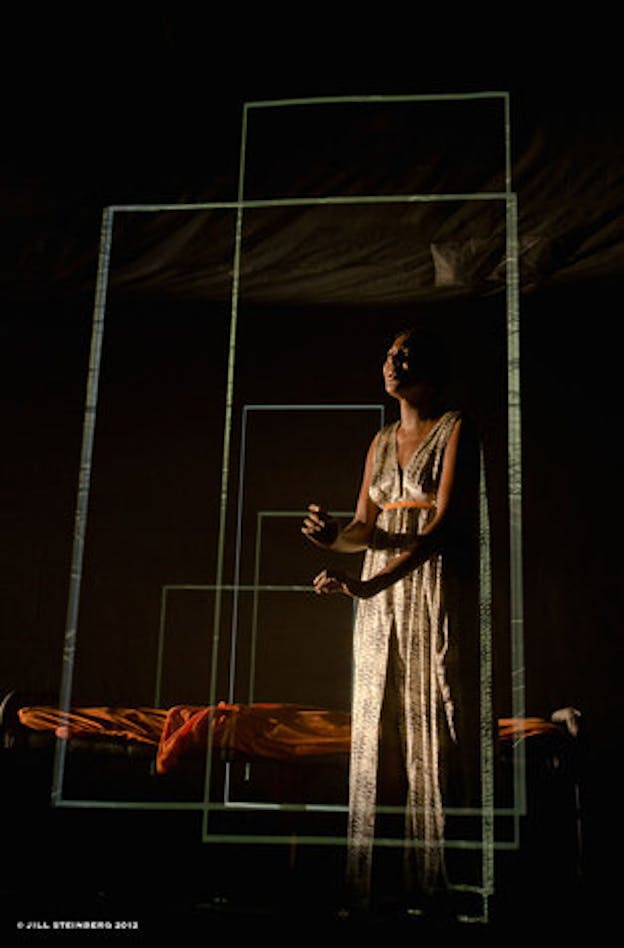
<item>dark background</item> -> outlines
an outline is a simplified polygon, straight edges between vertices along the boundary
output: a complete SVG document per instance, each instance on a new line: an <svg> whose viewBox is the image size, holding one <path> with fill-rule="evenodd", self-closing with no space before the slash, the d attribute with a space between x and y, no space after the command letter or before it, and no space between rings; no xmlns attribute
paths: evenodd
<svg viewBox="0 0 624 948"><path fill-rule="evenodd" d="M618 326L623 283L622 148L624 122L616 92L573 81L565 68L531 84L520 69L465 70L420 64L393 77L381 70L320 67L320 59L298 60L292 43L271 68L265 56L216 60L214 24L165 15L142 22L74 24L73 42L57 22L43 25L25 43L24 22L8 33L22 51L7 68L2 179L2 298L3 468L2 683L34 694L53 695L59 683L101 209L111 203L224 201L236 199L241 106L247 100L315 96L503 90L511 92L514 183L519 195L520 234L541 238L521 260L521 341L526 685L528 714L544 715L570 703L581 710L587 754L585 781L587 861L593 884L600 888L617 818L621 641L619 389L621 366ZM206 288L198 261L189 272L169 267L172 238L186 259L191 236L178 228L130 238L123 279L114 290L107 330L97 445L107 474L93 481L91 530L109 536L103 557L115 557L120 575L141 577L143 562L168 582L204 582L214 569L216 508L222 416L221 410L229 305L226 279ZM242 302L238 405L248 401L292 401L305 380L304 403L322 389L326 401L379 400L375 360L386 342L378 337L413 313L441 314L445 326L463 326L456 349L483 355L482 340L466 332L462 316L484 315L493 328L476 410L481 414L504 369L501 286L486 281L483 256L458 291L399 295L382 313L376 299L350 302L311 280L311 298L272 301L263 296L261 280ZM139 596L125 598L121 626L114 595L92 600L104 637L78 653L78 681L88 702L150 701L154 659L148 630L157 622L156 601ZM349 464L337 464L339 442L321 447L328 505L349 507L359 479L356 459L369 436L364 427L351 447ZM494 405L492 493L500 499L503 421ZM416 181L444 185L435 149L418 158ZM400 162L378 174L390 191L413 162L399 147ZM337 162L336 193L357 193L368 168L343 180ZM261 252L285 223L261 222L253 235ZM94 555L86 561L87 582L104 584L107 566ZM315 194L332 179L325 164L303 182ZM308 552L297 555L298 583L318 564ZM329 135L322 153L329 164L346 144ZM142 261L157 260L156 274L133 268L135 247ZM348 642L338 649L342 671L348 674ZM225 234L232 223L219 221L211 233ZM474 182L481 188L489 177L478 167ZM273 331L257 332L268 311ZM271 155L269 147L263 173L271 180ZM127 626L142 630L128 640ZM178 701L180 677L171 685Z"/></svg>

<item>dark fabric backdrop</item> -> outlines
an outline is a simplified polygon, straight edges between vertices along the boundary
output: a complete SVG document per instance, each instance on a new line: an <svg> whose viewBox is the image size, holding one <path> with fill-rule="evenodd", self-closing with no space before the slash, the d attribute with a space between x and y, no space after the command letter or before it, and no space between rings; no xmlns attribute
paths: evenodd
<svg viewBox="0 0 624 948"><path fill-rule="evenodd" d="M101 209L111 203L226 201L236 199L242 101L299 96L471 91L505 87L511 94L513 185L518 194L520 243L526 676L528 713L544 714L569 703L581 708L589 738L588 847L599 867L611 817L602 806L620 753L621 585L619 537L621 466L618 447L621 360L617 327L624 279L623 122L619 102L589 89L534 87L486 75L482 81L433 80L425 73L382 82L299 72L276 80L257 70L229 71L210 65L194 32L176 18L164 16L137 32L135 23L112 47L85 29L77 55L68 58L69 42L47 48L41 38L10 76L2 175L2 294L3 466L6 476L3 522L2 676L6 685L53 695L59 680ZM319 375L333 378L331 401L350 401L354 389L375 400L381 328L393 328L414 313L438 313L462 326L461 345L470 345L469 325L491 325L488 379L476 372L481 410L504 376L504 219L499 206L460 202L451 206L335 210L279 209L249 214L243 269L239 400L317 395ZM212 462L221 442L221 405L229 307L231 214L175 214L120 219L116 236L107 352L98 435L112 450L123 442L125 463L109 468L108 500L94 492L94 511L111 530L115 487L140 499L138 545L119 551L140 577L146 550L153 559L162 533L180 546L180 578L212 571L217 473ZM258 157L249 181L251 196L308 195L410 192L501 188L501 161L491 162L488 104L467 126L448 123L439 110L414 124L398 109L392 122L379 108L331 115L316 110L310 124L295 113L285 138L277 114L254 114L248 143ZM144 651L153 648L142 637L136 650L109 642L107 667L100 647L79 657L89 682L89 667L128 698L135 683L144 698L152 684ZM127 609L135 626L155 627L155 605L137 596ZM359 475L354 462L336 473L341 504L353 497ZM504 430L498 405L494 455L504 455ZM153 430L137 421L151 405ZM504 504L497 468L492 495ZM272 332L257 331L269 311ZM166 494L171 507L153 512ZM348 668L348 650L343 643L340 661Z"/></svg>

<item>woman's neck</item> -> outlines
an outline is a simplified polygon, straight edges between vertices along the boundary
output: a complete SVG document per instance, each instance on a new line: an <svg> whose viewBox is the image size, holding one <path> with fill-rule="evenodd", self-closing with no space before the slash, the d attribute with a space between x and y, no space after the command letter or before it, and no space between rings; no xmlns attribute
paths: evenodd
<svg viewBox="0 0 624 948"><path fill-rule="evenodd" d="M428 428L440 417L440 413L436 411L432 404L425 405L423 404L418 405L401 398L400 405L400 426L404 432L416 435L420 434Z"/></svg>

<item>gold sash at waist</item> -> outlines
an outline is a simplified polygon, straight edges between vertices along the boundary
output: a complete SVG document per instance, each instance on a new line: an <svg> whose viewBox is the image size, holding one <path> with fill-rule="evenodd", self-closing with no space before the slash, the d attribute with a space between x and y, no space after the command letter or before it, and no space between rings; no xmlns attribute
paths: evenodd
<svg viewBox="0 0 624 948"><path fill-rule="evenodd" d="M389 510L411 508L430 509L434 508L436 505L434 501L398 501L392 502L383 505L382 510Z"/></svg>

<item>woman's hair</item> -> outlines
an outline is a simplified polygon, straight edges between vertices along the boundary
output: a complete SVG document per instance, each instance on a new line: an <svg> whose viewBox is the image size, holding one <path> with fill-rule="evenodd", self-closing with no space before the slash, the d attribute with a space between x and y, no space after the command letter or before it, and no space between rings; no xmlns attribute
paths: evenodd
<svg viewBox="0 0 624 948"><path fill-rule="evenodd" d="M392 343L399 337L404 337L404 344L409 353L410 374L414 373L431 384L433 391L442 396L449 382L449 355L446 343L441 334L428 326L414 325L406 325L392 335Z"/></svg>

